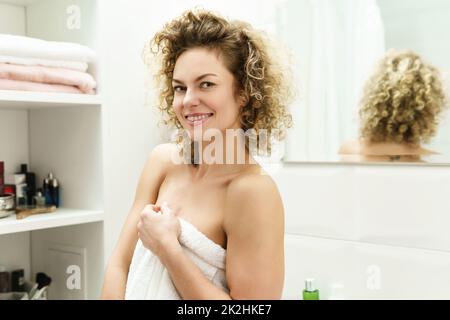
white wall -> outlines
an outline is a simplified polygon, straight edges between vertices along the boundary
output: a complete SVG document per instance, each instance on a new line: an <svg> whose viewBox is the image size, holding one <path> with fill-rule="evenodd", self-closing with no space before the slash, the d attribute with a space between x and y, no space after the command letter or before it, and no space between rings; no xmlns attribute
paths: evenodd
<svg viewBox="0 0 450 320"><path fill-rule="evenodd" d="M6 183L14 183L13 177L13 173L20 171L20 163L29 163L29 157L28 142L29 138L28 133L28 112L25 110L0 110L0 136L5 138L0 139L0 160L5 162L5 175Z"/></svg>
<svg viewBox="0 0 450 320"><path fill-rule="evenodd" d="M0 3L0 33L5 33L17 35L23 35L26 33L25 14L25 8L22 6L18 6L10 4Z"/></svg>
<svg viewBox="0 0 450 320"><path fill-rule="evenodd" d="M315 277L323 299L330 298L333 284L343 285L339 293L347 299L450 299L450 235L448 231L450 224L450 205L448 198L450 191L450 167L425 167L405 165L401 166L292 164L273 174L284 200L286 219L286 274L284 298L300 300L305 278Z"/></svg>
<svg viewBox="0 0 450 320"><path fill-rule="evenodd" d="M98 50L103 90L103 123L104 157L103 161L104 175L104 206L106 215L105 224L105 263L109 257L117 241L120 231L133 200L138 178L144 163L151 149L162 140L156 127L157 116L150 107L144 107L145 89L145 69L141 59L141 52L145 41L157 27L157 21L154 17L162 14L162 9L158 12L152 2L136 1L100 1L99 6L101 46Z"/></svg>
<svg viewBox="0 0 450 320"><path fill-rule="evenodd" d="M52 41L75 42L95 48L97 42L96 35L96 8L92 0L39 0L26 7L27 19L27 35L31 37L36 37ZM80 22L79 27L69 23L68 16L78 16L79 13ZM48 12L52 12L51 19L48 18Z"/></svg>

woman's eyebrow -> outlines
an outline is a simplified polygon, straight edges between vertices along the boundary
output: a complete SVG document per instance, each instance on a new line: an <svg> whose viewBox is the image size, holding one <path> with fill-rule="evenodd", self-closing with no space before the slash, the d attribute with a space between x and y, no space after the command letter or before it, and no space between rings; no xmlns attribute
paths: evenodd
<svg viewBox="0 0 450 320"><path fill-rule="evenodd" d="M213 73L206 73L208 74L204 74L196 78L195 81L196 82L208 76L214 76L218 77L218 75ZM181 80L173 79L172 82L177 83L184 83Z"/></svg>

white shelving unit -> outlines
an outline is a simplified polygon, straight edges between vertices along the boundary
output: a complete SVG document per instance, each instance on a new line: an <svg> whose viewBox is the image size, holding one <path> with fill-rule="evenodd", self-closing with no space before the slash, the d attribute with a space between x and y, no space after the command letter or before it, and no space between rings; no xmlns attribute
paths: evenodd
<svg viewBox="0 0 450 320"><path fill-rule="evenodd" d="M24 268L26 279L33 281L37 272L46 272L53 280L49 290L49 299L95 299L99 297L104 265L103 228L104 215L103 206L103 180L102 100L100 95L90 95L0 90L0 136L0 160L5 162L6 183L11 183L12 174L18 170L21 163L27 163L29 170L35 173L37 187L41 187L42 181L52 171L60 183L60 207L53 213L34 215L19 221L13 216L0 219L0 265L6 266L8 271ZM75 3L81 10L84 28L73 30L66 29L66 7L73 5L72 1L60 0L17 0L11 1L0 0L0 33L8 33L39 38L52 41L76 42L96 49L95 15L97 4L95 0L80 0ZM67 277L73 275L66 272L69 265L80 266L81 288L69 289L66 284ZM97 67L89 65L89 71L97 78Z"/></svg>
<svg viewBox="0 0 450 320"><path fill-rule="evenodd" d="M1 220L0 221L0 235L7 234L30 231L46 229L57 227L75 225L79 224L103 221L104 217L103 211L87 210L81 210L65 208L58 208L56 212L30 216L21 220L17 220L15 216L10 216Z"/></svg>
<svg viewBox="0 0 450 320"><path fill-rule="evenodd" d="M30 92L6 90L0 90L0 109L14 110L21 109L26 109L30 110L35 109L46 108L85 107L101 107L101 98L97 95L89 95L67 94L63 93L51 94L39 92Z"/></svg>

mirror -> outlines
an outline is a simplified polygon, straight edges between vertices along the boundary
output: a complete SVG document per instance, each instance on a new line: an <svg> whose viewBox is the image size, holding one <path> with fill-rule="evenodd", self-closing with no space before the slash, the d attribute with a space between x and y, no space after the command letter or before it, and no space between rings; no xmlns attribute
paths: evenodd
<svg viewBox="0 0 450 320"><path fill-rule="evenodd" d="M379 0L288 0L280 3L277 12L277 32L292 53L297 97L291 108L295 126L290 130L285 147L284 162L339 162L439 164L450 165L450 114L447 101L439 98L440 92L449 95L450 53L450 41L446 41L441 37L450 27L450 2L443 0L411 0L407 1ZM391 97L375 103L373 97L377 94L383 94L384 89ZM393 49L397 52L410 52L402 59L394 57ZM411 91L407 98L399 99L405 90ZM393 73L402 80L386 78ZM374 129L375 123L384 123L383 127ZM439 75L430 75L434 67ZM433 90L422 91L431 85ZM359 139L363 130L365 139ZM423 100L427 101L424 106L419 106ZM417 112L406 110L406 106ZM423 66L419 71L418 63ZM414 67L417 72L412 74Z"/></svg>

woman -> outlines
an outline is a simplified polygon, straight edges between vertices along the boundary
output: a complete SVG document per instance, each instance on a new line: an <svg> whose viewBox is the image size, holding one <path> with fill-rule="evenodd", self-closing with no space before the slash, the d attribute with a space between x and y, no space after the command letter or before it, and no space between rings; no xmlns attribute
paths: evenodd
<svg viewBox="0 0 450 320"><path fill-rule="evenodd" d="M446 101L443 87L438 70L434 67L424 62L420 56L411 51L402 51L390 50L380 62L375 73L369 80L366 86L360 109L360 140L345 142L339 152L344 160L385 161L396 161L415 162L422 161L420 157L436 154L436 152L423 148L420 144L429 142L436 133L440 115L445 106Z"/></svg>
<svg viewBox="0 0 450 320"><path fill-rule="evenodd" d="M160 69L157 75L157 83L161 84L160 107L168 123L188 133L180 137L181 144L166 144L158 146L151 152L140 178L135 199L117 245L107 267L102 294L102 298L123 299L279 299L282 293L284 278L284 215L282 202L275 184L254 160L250 146L251 139L226 135L227 130L253 130L257 135L265 128L268 132L279 131L282 138L285 129L291 125L291 118L286 109L290 91L282 71L269 51L269 47L263 35L254 30L246 23L228 20L207 11L189 11L169 23L152 39L152 51L160 60ZM209 131L222 133L214 138L215 143L223 139L223 144L217 143L214 154L205 152L213 141L196 137L196 133ZM189 163L180 165L180 152L188 155ZM239 149L244 151L243 161L237 161ZM221 154L227 157L227 161L222 161Z"/></svg>

